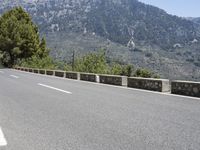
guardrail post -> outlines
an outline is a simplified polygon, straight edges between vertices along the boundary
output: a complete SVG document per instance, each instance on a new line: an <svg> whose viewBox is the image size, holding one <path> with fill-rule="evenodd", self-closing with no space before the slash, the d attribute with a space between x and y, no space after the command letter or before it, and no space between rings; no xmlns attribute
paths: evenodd
<svg viewBox="0 0 200 150"><path fill-rule="evenodd" d="M96 82L99 83L100 83L100 78L98 74L96 74Z"/></svg>
<svg viewBox="0 0 200 150"><path fill-rule="evenodd" d="M66 71L64 71L64 73L63 77L66 78Z"/></svg>
<svg viewBox="0 0 200 150"><path fill-rule="evenodd" d="M123 86L127 87L128 83L128 77L126 76L122 76L122 86Z"/></svg>
<svg viewBox="0 0 200 150"><path fill-rule="evenodd" d="M80 80L80 72L77 72L77 80Z"/></svg>

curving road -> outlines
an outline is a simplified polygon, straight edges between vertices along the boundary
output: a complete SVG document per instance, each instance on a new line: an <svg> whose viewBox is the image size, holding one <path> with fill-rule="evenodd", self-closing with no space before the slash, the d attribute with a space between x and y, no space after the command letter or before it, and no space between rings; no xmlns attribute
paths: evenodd
<svg viewBox="0 0 200 150"><path fill-rule="evenodd" d="M65 79L34 74L14 70L2 69L0 71L0 150L200 150L200 99L170 95L125 88Z"/></svg>

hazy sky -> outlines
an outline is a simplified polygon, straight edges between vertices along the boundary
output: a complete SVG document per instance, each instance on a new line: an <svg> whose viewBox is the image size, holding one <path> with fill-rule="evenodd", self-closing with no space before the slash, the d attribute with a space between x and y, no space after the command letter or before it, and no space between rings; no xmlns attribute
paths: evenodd
<svg viewBox="0 0 200 150"><path fill-rule="evenodd" d="M183 17L200 17L200 0L139 0L139 1L156 6L163 9L170 14L171 14Z"/></svg>

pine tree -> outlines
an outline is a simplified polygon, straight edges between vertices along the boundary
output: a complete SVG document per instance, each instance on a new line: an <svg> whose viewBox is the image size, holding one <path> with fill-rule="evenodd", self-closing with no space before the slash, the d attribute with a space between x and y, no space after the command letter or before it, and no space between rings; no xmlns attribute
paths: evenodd
<svg viewBox="0 0 200 150"><path fill-rule="evenodd" d="M40 40L38 28L32 21L32 20L28 13L24 11L22 7L17 7L3 14L0 18L0 51L2 55L1 60L4 65L8 67L11 67L16 64L18 60L29 58L35 55L35 56L44 57L48 55L48 51L46 47L46 43L45 39Z"/></svg>

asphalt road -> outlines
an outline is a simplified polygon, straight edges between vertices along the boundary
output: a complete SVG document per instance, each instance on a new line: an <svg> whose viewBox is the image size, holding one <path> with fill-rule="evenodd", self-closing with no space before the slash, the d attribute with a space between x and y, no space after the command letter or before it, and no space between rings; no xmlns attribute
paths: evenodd
<svg viewBox="0 0 200 150"><path fill-rule="evenodd" d="M137 90L104 85L58 78L39 75L13 70L2 69L0 71L0 150L200 150L200 99L166 95L162 94Z"/></svg>

